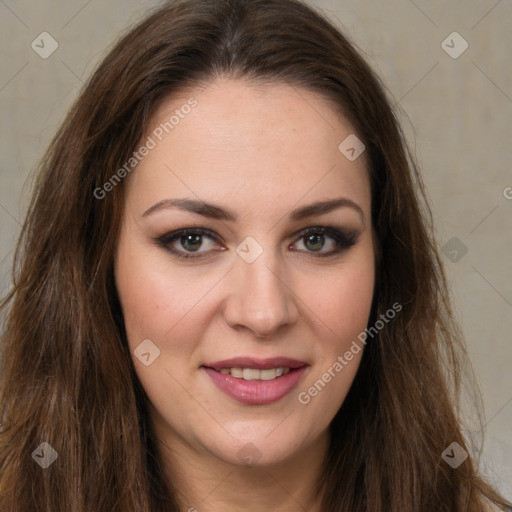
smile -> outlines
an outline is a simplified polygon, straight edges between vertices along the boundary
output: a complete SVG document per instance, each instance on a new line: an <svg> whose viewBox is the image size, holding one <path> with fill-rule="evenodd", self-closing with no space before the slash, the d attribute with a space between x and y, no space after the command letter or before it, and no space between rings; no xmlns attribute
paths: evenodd
<svg viewBox="0 0 512 512"><path fill-rule="evenodd" d="M267 381L276 379L290 372L290 367L280 367L276 368L272 368L262 370L250 368L221 368L220 373L249 381L256 380L263 380Z"/></svg>
<svg viewBox="0 0 512 512"><path fill-rule="evenodd" d="M306 373L309 367L307 363L293 359L280 357L267 359L237 358L206 364L200 367L210 378L216 388L233 400L246 405L267 405L281 400L293 390Z"/></svg>

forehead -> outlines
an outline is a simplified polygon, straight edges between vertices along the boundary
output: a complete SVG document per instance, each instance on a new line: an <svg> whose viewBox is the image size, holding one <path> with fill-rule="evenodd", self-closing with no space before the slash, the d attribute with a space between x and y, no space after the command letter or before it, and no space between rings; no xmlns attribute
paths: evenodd
<svg viewBox="0 0 512 512"><path fill-rule="evenodd" d="M368 206L370 201L368 176L363 156L351 162L339 151L339 144L354 132L350 124L338 114L324 97L305 89L286 84L256 84L230 79L218 79L205 87L186 90L165 99L154 114L142 144L150 138L155 145L144 158L130 177L129 194L141 206L151 200L157 201L167 197L196 197L206 201L210 199L237 207L262 206L277 200L286 205L308 199L329 198L346 195ZM134 190L138 190L139 194L130 194Z"/></svg>

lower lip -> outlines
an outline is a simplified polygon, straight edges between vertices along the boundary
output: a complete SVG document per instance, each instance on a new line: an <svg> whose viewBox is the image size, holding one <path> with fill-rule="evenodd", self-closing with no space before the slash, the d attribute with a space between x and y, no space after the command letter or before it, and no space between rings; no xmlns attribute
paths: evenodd
<svg viewBox="0 0 512 512"><path fill-rule="evenodd" d="M228 374L223 374L210 368L202 367L221 391L238 402L249 405L264 405L276 402L292 391L307 370L307 366L295 369L284 375L272 380L254 380L250 381L240 378L233 377Z"/></svg>

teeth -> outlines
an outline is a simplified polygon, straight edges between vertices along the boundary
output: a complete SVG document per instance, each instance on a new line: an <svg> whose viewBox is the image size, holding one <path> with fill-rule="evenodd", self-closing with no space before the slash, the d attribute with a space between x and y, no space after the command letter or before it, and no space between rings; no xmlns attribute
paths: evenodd
<svg viewBox="0 0 512 512"><path fill-rule="evenodd" d="M231 375L238 378L243 378L243 370L240 368L232 368L231 371Z"/></svg>
<svg viewBox="0 0 512 512"><path fill-rule="evenodd" d="M260 373L259 378L262 380L272 380L282 375L282 368L278 368L274 369L270 369L260 370L259 373Z"/></svg>
<svg viewBox="0 0 512 512"><path fill-rule="evenodd" d="M275 368L261 370L249 368L224 368L220 369L220 373L225 374L229 374L234 377L239 378L250 381L255 380L263 380L268 381L285 375L290 372L290 368L279 367Z"/></svg>
<svg viewBox="0 0 512 512"><path fill-rule="evenodd" d="M244 368L243 371L243 379L246 380L256 380L260 378L260 370L254 369Z"/></svg>

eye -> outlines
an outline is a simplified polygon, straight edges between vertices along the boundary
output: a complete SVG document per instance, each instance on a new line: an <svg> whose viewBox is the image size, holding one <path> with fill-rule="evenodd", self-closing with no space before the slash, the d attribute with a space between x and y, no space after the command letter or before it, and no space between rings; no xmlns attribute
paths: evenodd
<svg viewBox="0 0 512 512"><path fill-rule="evenodd" d="M309 228L301 233L299 241L305 248L305 251L309 253L318 253L317 256L321 257L332 256L352 246L356 243L358 235L354 232L346 233L335 228L323 226ZM328 251L323 250L327 245Z"/></svg>
<svg viewBox="0 0 512 512"><path fill-rule="evenodd" d="M199 250L204 246L205 238L210 241L210 251L216 238L212 231L202 228L188 228L175 232L166 234L157 239L158 244L179 258L184 259L197 259L202 257L201 253L209 252L208 246L204 252ZM197 256L190 253L200 253ZM226 250L222 248L221 250Z"/></svg>
<svg viewBox="0 0 512 512"><path fill-rule="evenodd" d="M180 259L187 260L199 259L207 256L210 251L225 251L227 249L217 242L219 237L213 232L204 228L188 228L169 233L157 238L157 244ZM336 228L323 226L309 228L298 235L298 240L292 247L302 244L306 249L294 248L290 250L309 253L319 257L333 256L349 248L357 242L358 233L354 232L346 233ZM328 250L324 251L326 246Z"/></svg>

